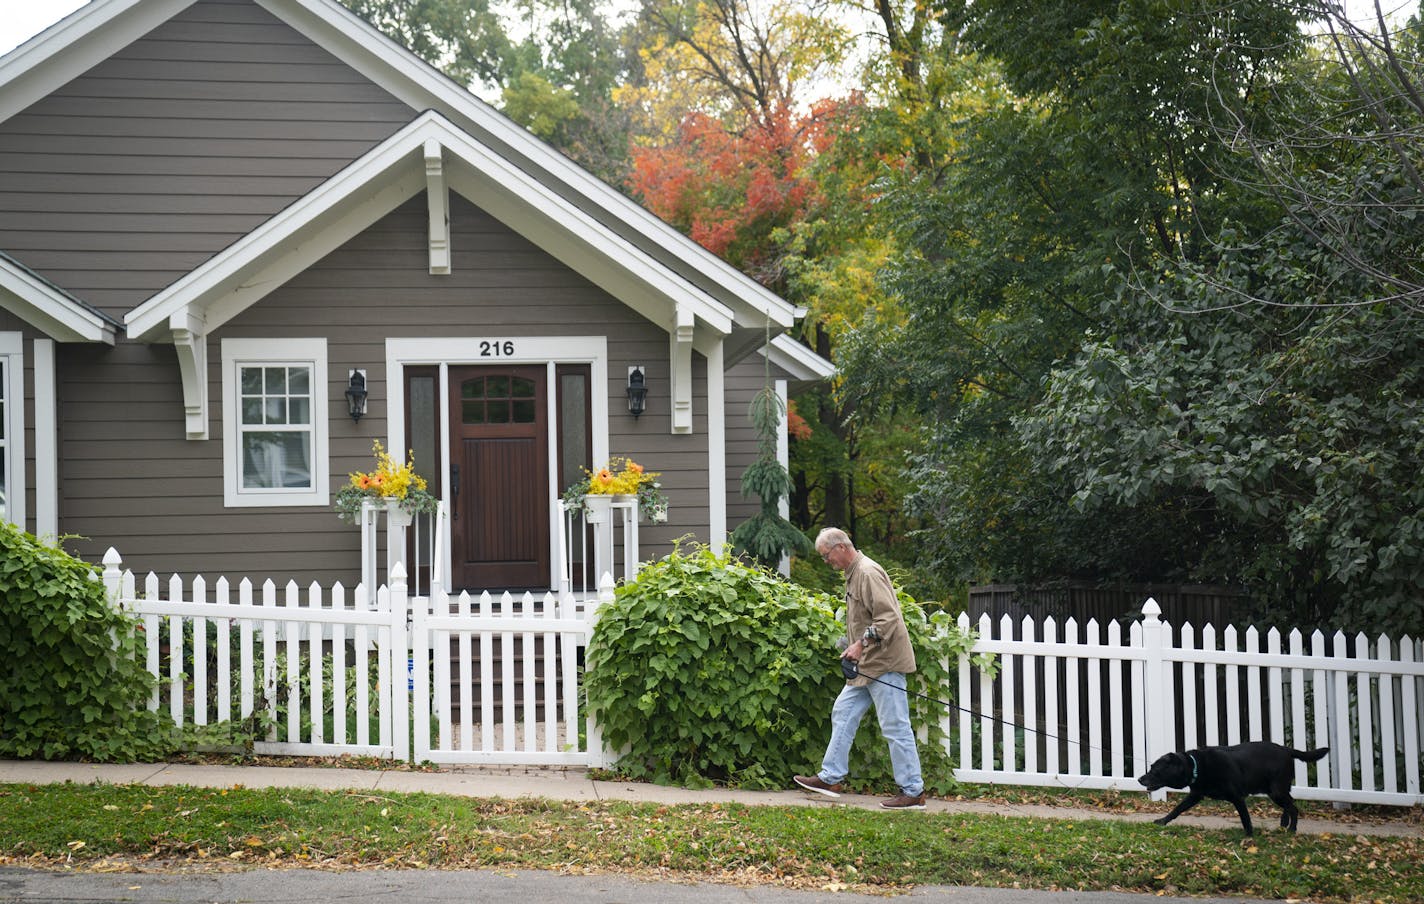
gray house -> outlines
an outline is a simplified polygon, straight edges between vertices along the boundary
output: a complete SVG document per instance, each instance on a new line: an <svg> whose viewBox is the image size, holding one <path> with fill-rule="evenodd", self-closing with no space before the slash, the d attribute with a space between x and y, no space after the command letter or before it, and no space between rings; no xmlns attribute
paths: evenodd
<svg viewBox="0 0 1424 904"><path fill-rule="evenodd" d="M0 60L0 514L40 535L79 535L67 545L93 561L112 545L136 571L352 583L361 572L360 532L336 518L331 502L350 472L370 469L372 441L411 452L449 514L445 530L456 588L541 588L556 584L560 492L586 468L623 454L660 473L671 506L667 523L642 525L639 556L657 557L680 536L717 544L757 506L741 496L739 476L756 451L746 406L769 374L783 393L831 374L831 366L786 336L798 311L594 178L332 0L95 0ZM646 410L630 412L629 383L643 379Z"/></svg>

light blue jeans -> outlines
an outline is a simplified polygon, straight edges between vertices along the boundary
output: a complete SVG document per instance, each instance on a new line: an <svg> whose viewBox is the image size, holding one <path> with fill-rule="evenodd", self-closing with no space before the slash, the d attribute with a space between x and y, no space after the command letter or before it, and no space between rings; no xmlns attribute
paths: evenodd
<svg viewBox="0 0 1424 904"><path fill-rule="evenodd" d="M829 785L839 784L849 773L849 756L860 722L873 703L882 733L888 744L894 778L904 794L918 797L924 789L915 736L910 722L906 678L903 673L890 672L870 681L866 687L845 686L835 702L832 713L832 733L818 777Z"/></svg>

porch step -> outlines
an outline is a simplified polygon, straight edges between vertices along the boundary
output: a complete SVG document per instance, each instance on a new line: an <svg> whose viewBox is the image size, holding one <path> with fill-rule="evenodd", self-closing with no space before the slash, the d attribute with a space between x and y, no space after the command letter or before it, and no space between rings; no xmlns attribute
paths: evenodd
<svg viewBox="0 0 1424 904"><path fill-rule="evenodd" d="M501 638L494 637L490 657L491 689L494 712L490 718L503 720L503 707L505 703L504 660ZM516 640L513 646L513 682L508 702L513 706L517 717L523 718L526 695L531 692L525 681L524 666L526 653L522 641ZM545 682L544 638L535 637L534 642L534 676L532 692L536 719L545 719ZM462 696L463 690L462 665L458 640L452 639L450 654L450 680L449 685L451 705L458 712L463 703ZM477 709L480 705L484 686L482 679L482 657L479 642L475 641L471 645L469 665L471 702ZM556 667L555 681L562 680L561 669Z"/></svg>

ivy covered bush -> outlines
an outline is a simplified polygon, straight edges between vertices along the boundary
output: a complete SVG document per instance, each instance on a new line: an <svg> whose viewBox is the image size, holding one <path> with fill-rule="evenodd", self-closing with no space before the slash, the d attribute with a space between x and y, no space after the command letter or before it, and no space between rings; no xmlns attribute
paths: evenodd
<svg viewBox="0 0 1424 904"><path fill-rule="evenodd" d="M135 621L112 608L90 565L6 522L0 522L0 660L6 664L0 671L0 757L124 761L159 759L171 750L171 722L146 708L154 680L143 667L142 639Z"/></svg>
<svg viewBox="0 0 1424 904"><path fill-rule="evenodd" d="M785 581L778 576L699 547L691 552L678 551L642 569L637 579L618 588L614 601L603 607L587 652L586 691L609 749L623 752L616 768L627 777L692 786L725 783L751 788L787 788L794 773L816 773L829 736L831 706L844 683L835 642L845 631L837 616L839 598ZM901 598L921 669L909 687L942 698L952 686L948 670L935 660L971 642L944 616L927 617L913 601ZM853 752L851 786L861 790L893 791L888 755L873 714L866 715ZM912 720L922 732L921 757L928 788L941 792L954 785L938 724L941 708L919 697L911 697Z"/></svg>

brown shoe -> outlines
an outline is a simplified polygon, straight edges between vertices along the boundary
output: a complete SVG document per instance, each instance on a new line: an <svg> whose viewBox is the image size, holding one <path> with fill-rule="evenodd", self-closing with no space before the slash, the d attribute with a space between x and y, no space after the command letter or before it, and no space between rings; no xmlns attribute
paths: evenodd
<svg viewBox="0 0 1424 904"><path fill-rule="evenodd" d="M806 790L818 793L834 798L840 797L844 786L840 784L831 785L825 782L817 776L803 776L797 775L792 778L796 784Z"/></svg>
<svg viewBox="0 0 1424 904"><path fill-rule="evenodd" d="M926 797L923 793L917 796L902 794L882 802L880 807L890 810L924 810Z"/></svg>

